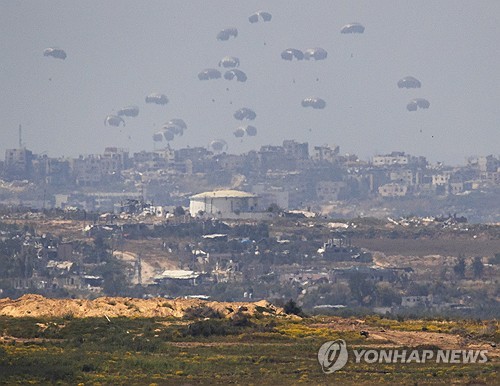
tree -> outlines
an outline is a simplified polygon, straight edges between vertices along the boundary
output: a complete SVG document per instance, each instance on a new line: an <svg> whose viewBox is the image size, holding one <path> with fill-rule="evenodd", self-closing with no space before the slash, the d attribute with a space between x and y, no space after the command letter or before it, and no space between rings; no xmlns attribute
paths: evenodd
<svg viewBox="0 0 500 386"><path fill-rule="evenodd" d="M355 272L349 276L348 283L349 287L354 298L360 303L364 303L366 304L371 303L372 299L371 298L375 293L375 287L374 283L369 280L367 280L366 275L358 272Z"/></svg>
<svg viewBox="0 0 500 386"><path fill-rule="evenodd" d="M283 209L280 208L278 204L274 203L273 203L268 207L267 211L271 213L279 213L283 212Z"/></svg>
<svg viewBox="0 0 500 386"><path fill-rule="evenodd" d="M472 269L474 277L474 278L478 278L482 277L484 269L484 264L483 266L482 260L480 256L476 256L473 261L472 264Z"/></svg>
<svg viewBox="0 0 500 386"><path fill-rule="evenodd" d="M181 216L185 215L185 211L182 206L177 206L174 210L174 215L177 216Z"/></svg>
<svg viewBox="0 0 500 386"><path fill-rule="evenodd" d="M285 303L284 308L284 312L287 314L292 314L300 316L302 316L304 315L302 310L301 307L299 307L293 299L290 299L289 301Z"/></svg>
<svg viewBox="0 0 500 386"><path fill-rule="evenodd" d="M453 267L453 269L456 275L460 278L464 278L465 276L466 265L465 264L465 259L463 256L459 256L457 264Z"/></svg>

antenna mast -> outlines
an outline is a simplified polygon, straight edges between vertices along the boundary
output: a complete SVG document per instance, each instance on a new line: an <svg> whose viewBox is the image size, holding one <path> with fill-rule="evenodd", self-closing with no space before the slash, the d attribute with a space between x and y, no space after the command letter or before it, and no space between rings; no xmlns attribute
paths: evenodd
<svg viewBox="0 0 500 386"><path fill-rule="evenodd" d="M22 127L20 123L19 125L18 131L19 143L19 149L23 148L22 143Z"/></svg>

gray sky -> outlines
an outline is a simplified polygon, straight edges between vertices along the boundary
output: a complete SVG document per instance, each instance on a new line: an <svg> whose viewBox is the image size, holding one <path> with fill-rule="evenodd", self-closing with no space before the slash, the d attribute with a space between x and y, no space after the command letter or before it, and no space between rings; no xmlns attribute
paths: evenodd
<svg viewBox="0 0 500 386"><path fill-rule="evenodd" d="M153 150L152 134L171 118L183 118L189 129L171 143L171 147L207 146L213 138L225 138L232 153L246 152L266 144L281 144L283 139L307 140L311 146L323 144L340 145L342 153L355 153L366 160L376 154L398 150L451 164L463 164L468 155L500 154L500 0L379 0L375 1L291 0L256 1L246 0L160 0L156 1L124 0L51 1L39 0L22 1L2 0L0 4L0 118L0 154L18 144L18 124L23 126L23 141L30 150L56 157L103 152L105 146L125 147L132 151ZM196 75L203 69L216 66L225 55L237 56L249 80L243 84L225 80L199 81ZM321 47L329 52L325 61L288 62L281 59L280 52L290 47L302 49ZM256 137L235 138L232 133L242 123L233 118L234 111L244 106L254 109L258 116L251 124L259 129ZM139 105L139 117L126 119L125 128L105 127L105 116L127 105ZM324 111L302 108L301 99L312 96L323 98L328 103ZM408 112L405 105L416 96L426 98L432 103L428 110ZM410 74L423 82L420 89L399 89L396 84L399 79ZM261 8L273 14L272 22L249 24L248 16ZM153 92L165 93L171 101L165 106L146 104L143 98ZM340 27L351 22L361 22L366 29L364 34L340 35ZM217 32L226 27L238 27L239 37L224 42L216 40ZM65 61L43 56L43 49L53 46L63 48L68 55Z"/></svg>

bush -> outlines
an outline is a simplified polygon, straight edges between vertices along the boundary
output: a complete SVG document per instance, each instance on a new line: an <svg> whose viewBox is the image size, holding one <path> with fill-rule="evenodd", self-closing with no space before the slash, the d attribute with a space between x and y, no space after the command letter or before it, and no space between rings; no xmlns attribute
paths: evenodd
<svg viewBox="0 0 500 386"><path fill-rule="evenodd" d="M302 309L296 303L296 302L291 299L284 305L284 312L287 314L292 314L297 315L303 317L305 316Z"/></svg>
<svg viewBox="0 0 500 386"><path fill-rule="evenodd" d="M192 307L188 308L185 312L184 319L188 319L209 318L213 318L218 319L222 318L222 315L217 311L207 306L201 306L199 307Z"/></svg>

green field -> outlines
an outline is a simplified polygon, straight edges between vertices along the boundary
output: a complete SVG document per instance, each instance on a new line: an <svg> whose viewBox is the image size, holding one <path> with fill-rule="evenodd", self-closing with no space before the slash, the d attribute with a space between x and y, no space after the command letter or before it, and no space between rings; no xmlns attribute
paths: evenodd
<svg viewBox="0 0 500 386"><path fill-rule="evenodd" d="M367 340L356 331L337 330L334 326L341 319L320 317L299 320L261 317L243 317L230 320L226 319L175 320L115 318L108 322L106 318L77 319L69 317L61 319L44 319L0 317L0 384L82 384L89 385L108 384L113 385L128 384L186 384L348 384L497 384L498 357L493 357L485 364L438 364L431 362L424 364L355 364L351 357L346 367L332 374L324 374L317 360L318 349L325 341L344 339L350 347L363 348L385 347L388 342ZM479 329L476 323L447 322L444 329L442 323L425 322L426 331L437 330L437 324L443 333L455 333L460 330L464 335L474 336ZM367 321L367 327L374 329L382 328L397 331L409 331L422 330L422 325L416 322L400 322L375 318ZM437 341L433 346L412 345L413 348L435 350L440 347ZM498 332L487 338L498 342Z"/></svg>

